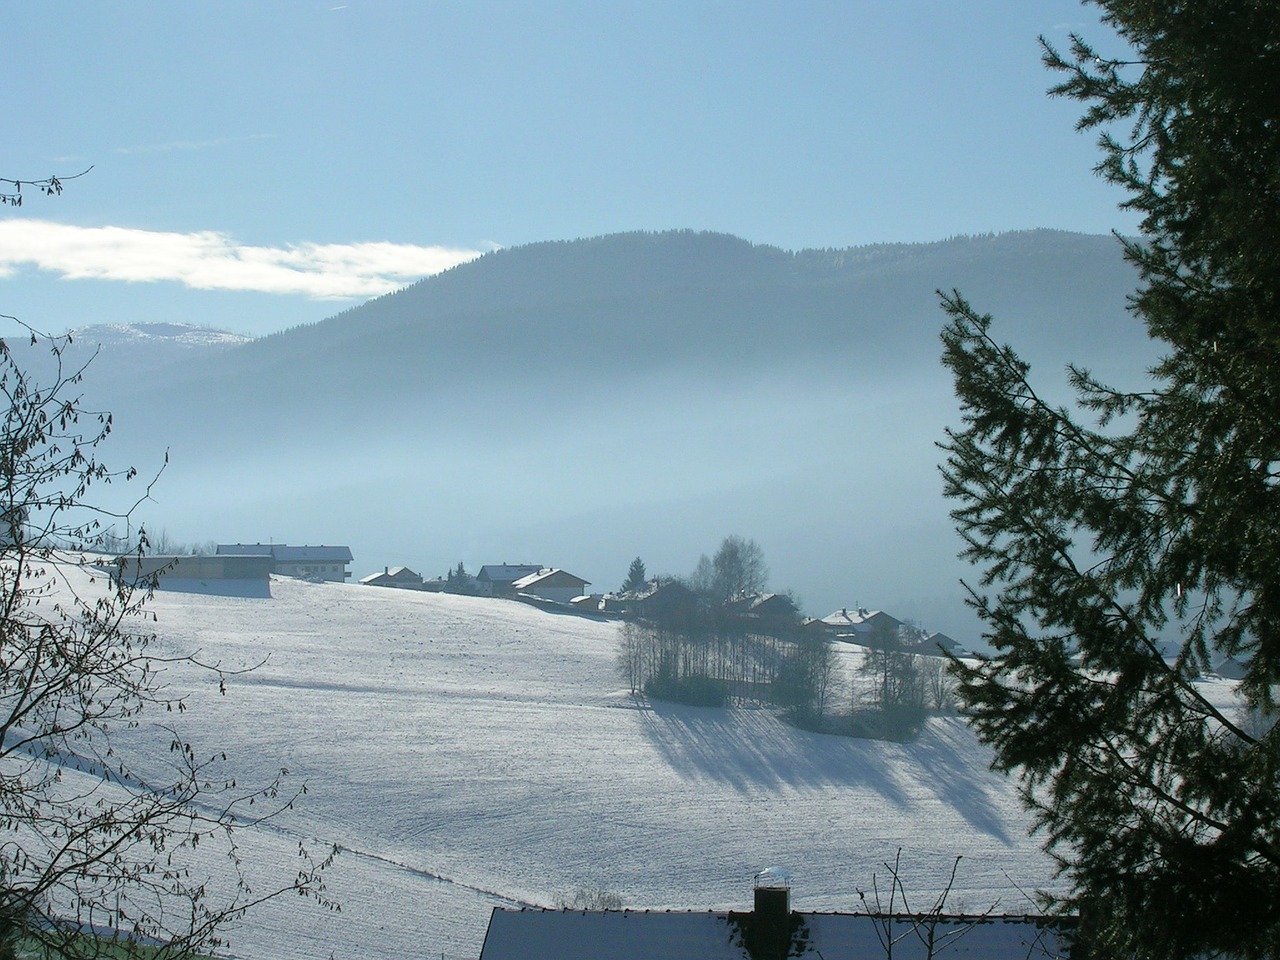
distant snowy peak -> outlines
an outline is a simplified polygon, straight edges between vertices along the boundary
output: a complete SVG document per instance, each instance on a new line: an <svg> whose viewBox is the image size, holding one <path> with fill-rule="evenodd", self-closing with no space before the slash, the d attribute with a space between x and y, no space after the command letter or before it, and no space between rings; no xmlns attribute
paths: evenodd
<svg viewBox="0 0 1280 960"><path fill-rule="evenodd" d="M161 371L190 365L198 371L215 358L240 349L254 339L229 331L188 324L155 322L147 323L93 325L70 331L71 343L61 353L63 364L88 366L87 379L98 388L113 384L125 392L149 387ZM25 351L24 363L38 375L47 375L47 363L41 364L38 347Z"/></svg>
<svg viewBox="0 0 1280 960"><path fill-rule="evenodd" d="M248 342L254 338L229 331L187 324L155 322L156 323L109 324L95 325L71 331L73 341L83 344L97 344L107 348L118 344L135 347L148 345L198 349L208 347L237 346Z"/></svg>

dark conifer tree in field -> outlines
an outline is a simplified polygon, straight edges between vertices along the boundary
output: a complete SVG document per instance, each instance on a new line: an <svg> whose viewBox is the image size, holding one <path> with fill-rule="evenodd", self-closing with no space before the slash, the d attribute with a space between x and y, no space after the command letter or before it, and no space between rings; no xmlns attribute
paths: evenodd
<svg viewBox="0 0 1280 960"><path fill-rule="evenodd" d="M1079 126L1101 131L1100 175L1128 190L1127 206L1142 213L1142 240L1124 243L1142 278L1130 308L1162 351L1150 384L1117 391L1072 367L1076 409L1055 408L1033 390L1027 365L991 334L991 322L956 294L945 296L944 361L953 372L965 419L946 436L944 476L967 555L983 572L970 594L996 655L971 669L957 665L959 693L980 736L995 747L997 767L1017 774L1072 888L1063 905L1079 909L1096 957L1280 956L1280 728L1249 726L1213 701L1196 680L1218 657L1233 656L1247 665L1241 687L1251 709L1273 717L1280 683L1280 5L1273 0L1099 0L1105 17L1134 51L1124 63L1101 56L1078 36L1065 53L1044 44L1046 64L1064 77L1052 91L1088 105Z"/></svg>
<svg viewBox="0 0 1280 960"><path fill-rule="evenodd" d="M463 594L470 593L474 585L474 578L465 569L464 562L460 561L455 568L450 568L446 576L445 592Z"/></svg>
<svg viewBox="0 0 1280 960"><path fill-rule="evenodd" d="M625 593L642 591L647 583L646 565L638 555L630 564L627 577L619 591Z"/></svg>

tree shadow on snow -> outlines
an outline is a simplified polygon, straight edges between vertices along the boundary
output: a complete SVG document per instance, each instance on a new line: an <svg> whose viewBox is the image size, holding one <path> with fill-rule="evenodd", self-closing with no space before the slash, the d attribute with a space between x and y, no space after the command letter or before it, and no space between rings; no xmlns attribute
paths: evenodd
<svg viewBox="0 0 1280 960"><path fill-rule="evenodd" d="M900 749L893 745L811 734L786 726L765 710L697 708L656 701L637 712L644 735L679 776L694 779L710 779L746 792L787 787L797 789L842 786L871 789L893 805L905 809L911 802L892 774L895 764L886 760L886 751Z"/></svg>
<svg viewBox="0 0 1280 960"><path fill-rule="evenodd" d="M902 744L807 733L784 724L766 710L698 708L653 701L637 710L643 734L678 775L691 779L710 779L745 793L776 788L809 789L840 787L871 790L903 812L916 805L921 789L928 791L975 829L1009 846L1013 843L1001 805L1012 797L985 764L977 760L967 740L972 734L951 724L927 728L918 741Z"/></svg>
<svg viewBox="0 0 1280 960"><path fill-rule="evenodd" d="M1000 774L992 771L987 764L975 763L972 750L965 749L957 740L973 737L960 720L956 719L951 722L930 725L910 749L921 769L921 779L941 801L954 810L974 828L1008 845L1013 844L997 799L1013 795Z"/></svg>

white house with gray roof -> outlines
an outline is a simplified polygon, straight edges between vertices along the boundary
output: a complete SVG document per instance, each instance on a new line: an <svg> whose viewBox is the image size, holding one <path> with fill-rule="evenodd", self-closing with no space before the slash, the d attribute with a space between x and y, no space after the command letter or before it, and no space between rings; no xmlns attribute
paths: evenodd
<svg viewBox="0 0 1280 960"><path fill-rule="evenodd" d="M503 564L484 564L475 577L477 592L483 596L504 596L512 593L512 584L517 580L536 574L545 569L541 564Z"/></svg>
<svg viewBox="0 0 1280 960"><path fill-rule="evenodd" d="M217 544L216 555L261 555L273 557L275 574L313 580L344 582L353 576L347 566L354 560L348 546L292 546L285 544L237 544Z"/></svg>

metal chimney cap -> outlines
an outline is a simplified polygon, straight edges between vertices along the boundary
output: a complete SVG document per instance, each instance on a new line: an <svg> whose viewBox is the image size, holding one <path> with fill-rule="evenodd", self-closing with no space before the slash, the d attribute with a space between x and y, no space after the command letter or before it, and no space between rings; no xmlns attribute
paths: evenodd
<svg viewBox="0 0 1280 960"><path fill-rule="evenodd" d="M783 868L774 866L766 868L758 872L754 878L754 886L758 889L789 889L791 885L791 874Z"/></svg>

